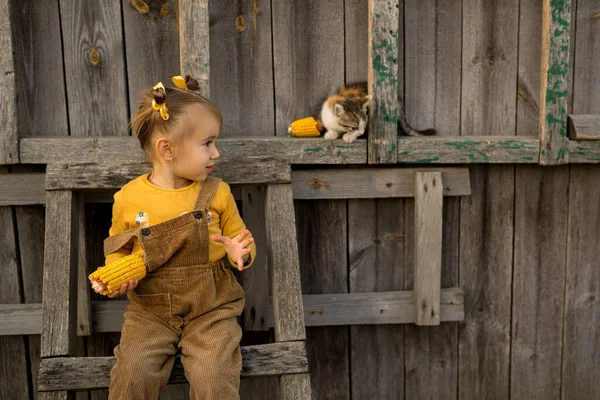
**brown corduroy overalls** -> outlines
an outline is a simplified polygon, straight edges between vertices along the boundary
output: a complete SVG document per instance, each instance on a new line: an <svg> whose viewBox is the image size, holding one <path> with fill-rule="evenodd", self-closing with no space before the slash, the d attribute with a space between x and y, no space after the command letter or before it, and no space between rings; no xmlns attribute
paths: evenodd
<svg viewBox="0 0 600 400"><path fill-rule="evenodd" d="M239 399L239 382L242 362L239 344L242 333L236 318L241 315L245 301L245 295L232 272L223 262L209 263L209 240L207 212L220 182L219 178L209 177L203 183L193 211L156 225L141 229L135 228L106 239L104 245L105 254L116 251L137 236L144 251L148 274L129 295L130 304L126 308L120 343L114 350L117 361L111 372L109 399L157 399L161 389L167 384L177 351L181 350L181 358L190 387L190 399L219 400Z"/></svg>

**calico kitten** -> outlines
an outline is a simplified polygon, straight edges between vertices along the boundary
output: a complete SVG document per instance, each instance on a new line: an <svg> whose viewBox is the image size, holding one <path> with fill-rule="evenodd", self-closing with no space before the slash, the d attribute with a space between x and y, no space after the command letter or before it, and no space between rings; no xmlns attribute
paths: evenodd
<svg viewBox="0 0 600 400"><path fill-rule="evenodd" d="M368 120L368 106L372 99L368 92L367 82L358 82L340 86L335 92L328 96L320 102L314 116L316 119L321 120L327 131L324 136L325 139L338 139L341 134L344 141L350 143L363 134L366 128ZM415 136L431 135L435 134L435 130L431 129L421 131L413 129L406 121L403 104L398 101L398 126L406 135Z"/></svg>

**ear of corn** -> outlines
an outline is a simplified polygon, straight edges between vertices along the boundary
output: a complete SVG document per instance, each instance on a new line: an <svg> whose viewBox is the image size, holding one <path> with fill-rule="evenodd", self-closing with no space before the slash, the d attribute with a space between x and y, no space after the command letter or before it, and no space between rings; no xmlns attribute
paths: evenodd
<svg viewBox="0 0 600 400"><path fill-rule="evenodd" d="M131 254L100 268L89 275L89 279L95 291L103 295L107 295L119 289L122 285L130 280L140 280L146 276L146 267L144 261L143 255L137 254Z"/></svg>
<svg viewBox="0 0 600 400"><path fill-rule="evenodd" d="M319 136L323 128L322 122L316 120L312 117L306 117L308 118L299 119L291 123L288 127L288 133L293 136L302 137L312 137Z"/></svg>

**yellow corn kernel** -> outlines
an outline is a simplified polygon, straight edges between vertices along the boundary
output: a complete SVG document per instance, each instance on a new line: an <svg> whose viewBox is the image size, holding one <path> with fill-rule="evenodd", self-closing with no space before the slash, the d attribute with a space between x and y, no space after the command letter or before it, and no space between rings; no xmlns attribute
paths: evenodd
<svg viewBox="0 0 600 400"><path fill-rule="evenodd" d="M316 120L312 117L306 117L308 118L299 119L291 123L288 127L288 133L293 136L302 137L312 137L319 136L322 130L323 126L321 122Z"/></svg>
<svg viewBox="0 0 600 400"><path fill-rule="evenodd" d="M103 295L107 295L119 289L122 285L130 280L140 280L146 276L146 267L144 261L143 255L137 254L131 254L100 268L89 275L89 280L91 281L92 287L96 292Z"/></svg>

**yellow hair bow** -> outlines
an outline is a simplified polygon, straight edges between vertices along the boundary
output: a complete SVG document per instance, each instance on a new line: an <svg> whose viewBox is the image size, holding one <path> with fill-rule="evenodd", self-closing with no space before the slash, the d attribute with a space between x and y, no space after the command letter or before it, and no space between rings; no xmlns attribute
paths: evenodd
<svg viewBox="0 0 600 400"><path fill-rule="evenodd" d="M169 118L168 110L166 106L166 102L161 103L163 104L158 105L154 99L152 101L152 107L154 111L159 111L161 116L164 120L168 120ZM153 90L162 89L166 96L166 91L162 82L157 83L154 87L153 85Z"/></svg>
<svg viewBox="0 0 600 400"><path fill-rule="evenodd" d="M178 88L186 90L188 89L185 79L181 76L173 76L172 79L172 81Z"/></svg>

